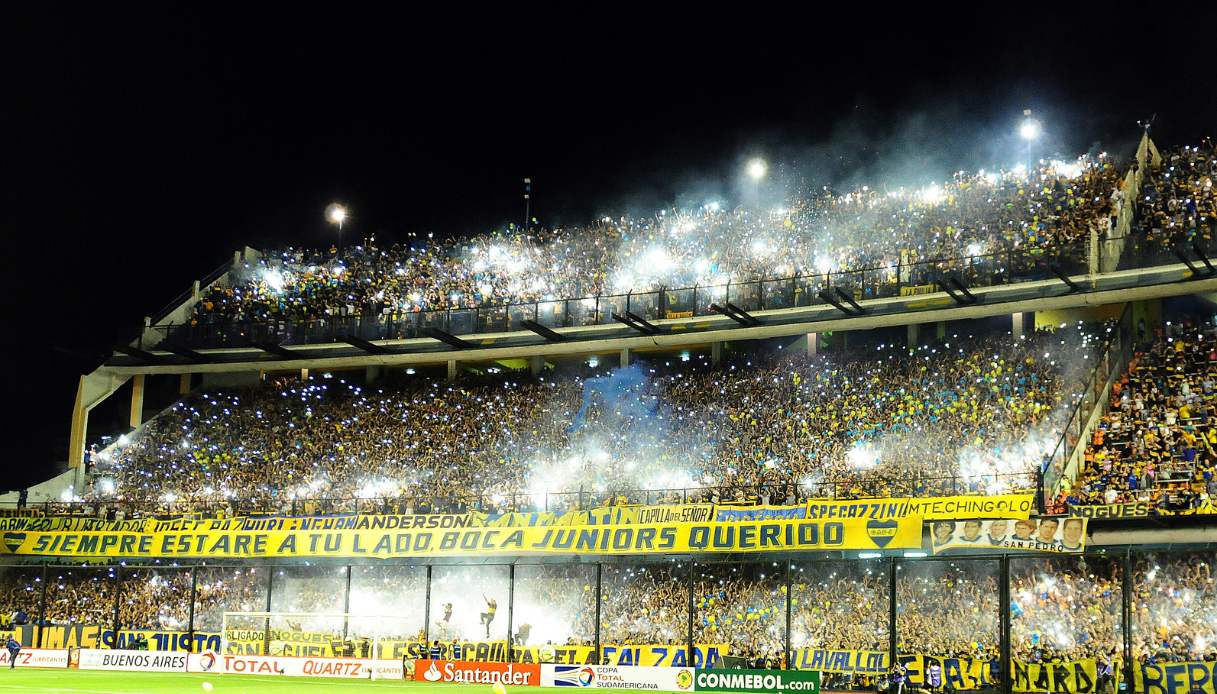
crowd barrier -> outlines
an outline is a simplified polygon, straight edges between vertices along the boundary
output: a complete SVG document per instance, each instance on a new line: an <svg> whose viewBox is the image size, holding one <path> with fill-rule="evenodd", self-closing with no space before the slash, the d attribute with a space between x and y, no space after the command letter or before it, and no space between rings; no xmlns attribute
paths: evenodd
<svg viewBox="0 0 1217 694"><path fill-rule="evenodd" d="M813 658L810 663L824 662L825 668L811 669L796 661L797 669L783 671L722 669L681 666L646 666L414 659L410 658L373 660L352 658L269 656L214 653L163 653L143 651L76 648L72 649L22 649L17 658L16 667L67 668L140 672L180 672L358 679L370 679L373 668L377 679L409 679L419 682L617 689L638 689L664 691L797 691L815 694L819 689L820 673L850 671ZM1002 675L996 662L963 658L941 658L919 655L902 655L897 658L906 669L908 687L965 691L992 689L1002 685ZM1070 662L1012 663L1011 691L1059 694L1099 694L1102 683L1100 670L1093 658ZM1132 669L1134 691L1146 694L1217 694L1217 661L1165 663L1139 663ZM881 675L887 672L886 659L880 664L873 663L856 674ZM9 666L9 652L0 650L0 666ZM1114 681L1121 678L1118 661Z"/></svg>

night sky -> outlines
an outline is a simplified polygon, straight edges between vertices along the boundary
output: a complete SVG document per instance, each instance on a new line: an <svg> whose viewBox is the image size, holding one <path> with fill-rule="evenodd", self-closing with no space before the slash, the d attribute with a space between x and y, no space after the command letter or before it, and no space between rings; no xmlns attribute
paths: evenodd
<svg viewBox="0 0 1217 694"><path fill-rule="evenodd" d="M672 17L656 14L656 5L578 4L566 15L517 3L502 11L462 5L446 17L415 3L353 13L345 2L319 10L291 3L276 7L109 3L84 9L40 3L38 9L6 7L0 26L3 94L0 98L0 227L5 237L3 346L9 394L2 449L9 488L39 481L63 463L77 378L98 365L113 345L134 335L142 320L244 245L328 244L335 239L321 212L334 199L351 206L348 240L373 233L386 243L410 233L471 234L522 219L522 177L533 178L534 214L543 225L576 224L607 213L646 212L709 194L728 196L747 156L765 155L783 175L809 183L924 183L956 170L1011 164L1014 128L1027 107L1045 123L1044 154L1104 150L1127 156L1139 133L1136 121L1157 113L1152 133L1162 146L1192 142L1217 130L1217 15L1191 11L1175 16L1107 5L1090 10L1008 2L989 15L922 4L904 15L874 5L853 16L807 4L807 15L785 9L705 4Z"/></svg>

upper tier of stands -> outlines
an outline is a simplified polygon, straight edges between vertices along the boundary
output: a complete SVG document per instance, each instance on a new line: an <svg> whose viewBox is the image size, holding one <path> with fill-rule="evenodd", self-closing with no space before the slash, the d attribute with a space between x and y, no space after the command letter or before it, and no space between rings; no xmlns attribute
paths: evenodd
<svg viewBox="0 0 1217 694"><path fill-rule="evenodd" d="M711 303L729 300L747 310L819 304L818 292L826 286L839 287L861 299L889 296L931 285L939 275L951 272L973 287L1050 276L1050 265L1072 274L1086 271L1092 232L1107 237L1124 195L1120 168L1106 156L1069 162L1045 162L1032 172L960 173L947 182L915 190L882 190L865 186L845 193L823 190L794 193L779 209L727 208L714 203L695 210L663 210L649 217L608 217L583 227L497 231L470 237L440 240L415 236L390 244L372 238L345 248L268 250L256 264L233 268L234 283L210 288L198 302L188 324L160 328L171 340L195 346L241 345L252 336L285 344L335 340L348 333L369 339L414 337L426 326L461 333L519 330L526 318L550 327L604 324L628 310L649 319L707 313Z"/></svg>
<svg viewBox="0 0 1217 694"><path fill-rule="evenodd" d="M147 425L127 445L93 461L96 475L88 499L155 505L243 504L248 509L280 511L298 508L301 499L376 499L370 510L393 508L562 509L620 499L642 503L705 498L780 502L800 498L976 493L1035 488L1034 475L1060 435L1060 414L1077 400L1078 385L1059 368L1094 345L1066 339L1074 355L1039 348L1057 338L1039 334L1018 345L1005 338L957 339L908 355L893 345L869 355L740 359L720 366L647 364L611 377L586 372L545 378L491 376L450 385L425 380L363 387L339 378L190 396ZM553 298L587 296L593 323L618 310L612 292L757 280L777 273L801 276L770 297L793 303L811 299L814 281L852 286L860 298L890 294L910 282L930 281L948 257L977 256L952 268L980 284L1044 270L1042 264L1080 263L1095 235L1110 240L1114 215L1127 199L1121 167L1105 157L1042 164L1029 177L1020 172L964 174L918 191L820 191L795 197L782 209L667 210L648 218L608 218L584 228L502 232L447 241L417 238L382 248L373 241L343 249L275 251L240 272L235 286L213 288L195 305L192 329L229 324L238 338L253 322L289 330L294 323L471 309L511 302L533 302L534 311ZM1207 503L1212 477L1207 424L1165 425L1154 442L1167 452L1142 452L1136 441L1123 442L1118 410L1097 434L1082 481L1059 496L1057 505L1135 499L1176 506ZM1212 141L1148 157L1124 258L1129 262L1160 262L1181 243L1211 249L1217 164ZM1208 382L1203 379L1162 407L1164 421ZM856 267L873 267L857 285L844 278ZM695 306L715 300L715 292L692 293ZM677 307L659 299L648 313Z"/></svg>
<svg viewBox="0 0 1217 694"><path fill-rule="evenodd" d="M204 392L185 398L142 427L127 443L98 458L90 497L144 505L242 503L264 510L289 510L302 498L397 499L407 508L560 509L598 504L629 489L676 490L626 499L638 503L713 497L719 500L765 499L775 502L811 497L919 496L1035 489L1037 468L1060 437L1060 421L1092 365L1097 337L1079 325L1016 340L1008 334L979 337L956 335L910 353L904 346L880 345L860 354L809 356L780 351L765 355L736 354L715 368L702 359L642 362L626 369L528 377L495 373L450 384L421 377L367 387L317 374L307 382L285 381L245 390Z"/></svg>
<svg viewBox="0 0 1217 694"><path fill-rule="evenodd" d="M1184 146L1171 149L1162 155L1161 166L1147 166L1136 208L1136 219L1123 262L1125 266L1142 266L1160 262L1178 262L1173 251L1181 245L1198 244L1207 254L1212 255L1214 226L1217 222L1217 196L1213 182L1217 175L1217 149L1211 139L1206 138L1199 146Z"/></svg>

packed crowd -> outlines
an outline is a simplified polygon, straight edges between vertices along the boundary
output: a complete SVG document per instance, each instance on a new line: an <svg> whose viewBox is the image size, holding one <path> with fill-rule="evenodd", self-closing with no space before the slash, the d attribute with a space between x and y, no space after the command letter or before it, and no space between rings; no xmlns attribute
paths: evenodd
<svg viewBox="0 0 1217 694"><path fill-rule="evenodd" d="M1123 579L1118 558L1016 558L1011 564L1010 602L1011 654L1022 663L1121 658ZM986 561L904 563L897 567L896 609L898 652L989 659L998 658L1000 615L997 563ZM1133 656L1140 662L1217 660L1217 582L1213 553L1142 555L1135 559L1131 584ZM791 582L792 648L886 651L888 646L889 579L884 565L859 562L795 564ZM693 567L693 642L726 645L731 655L780 662L784 645L786 598L784 566L764 562L746 565L714 564ZM116 597L122 629L179 632L189 629L190 570L140 569L122 571L116 584L113 569L53 569L46 590L45 620L50 624L113 625ZM603 567L600 641L605 644L687 644L690 598L687 563ZM219 633L223 611L264 611L269 580L288 597L274 609L287 612L338 612L345 597L345 567L298 567L291 576L260 568L200 567L196 586L195 631ZM518 567L512 635L517 646L594 643L595 569L584 566ZM351 613L347 636L423 641L426 581L418 567L354 567L351 579ZM438 586L433 595L428 631L432 639L477 641L484 639L477 617L484 595L502 598L490 639L506 638L506 572L487 578L477 568L457 567L456 586L478 590L455 607ZM11 568L0 575L0 627L39 623L42 610L41 569ZM309 623L307 617L279 616L271 629L342 635L343 621ZM230 628L262 629L262 619L255 624L229 623Z"/></svg>
<svg viewBox="0 0 1217 694"><path fill-rule="evenodd" d="M1132 250L1128 255L1129 261L1135 261L1139 254L1168 254L1181 245L1189 245L1196 242L1211 255L1214 227L1217 222L1217 193L1214 189L1214 181L1217 177L1217 149L1212 139L1206 138L1197 146L1182 146L1163 153L1160 165L1148 164L1142 182L1133 231Z"/></svg>
<svg viewBox="0 0 1217 694"><path fill-rule="evenodd" d="M737 565L699 566L695 568L693 638L695 643L720 643L729 645L731 654L753 660L769 659L774 662L782 662L785 638L786 592L782 565L777 563L741 567Z"/></svg>
<svg viewBox="0 0 1217 694"><path fill-rule="evenodd" d="M1132 607L1133 626L1132 635L1133 656L1135 660L1152 662L1217 661L1217 578L1214 574L1213 565L1217 558L1210 552L1191 554L1165 554L1139 558L1134 565Z"/></svg>
<svg viewBox="0 0 1217 694"><path fill-rule="evenodd" d="M185 398L142 427L129 441L97 457L90 499L189 509L192 504L247 503L264 510L288 510L298 498L363 498L400 500L400 510L427 510L434 499L446 500L443 507L497 509L554 506L579 489L596 495L596 503L623 489L705 488L722 501L763 496L776 503L808 496L858 497L997 492L1034 487L1034 469L1059 436L1052 416L1071 403L1098 339L1080 325L1015 340L1007 335L977 338L957 335L911 352L894 344L863 355L739 354L714 368L702 360L656 362L589 376L584 373L533 378L493 373L454 384L413 378L382 388L322 377L303 382L286 381L247 390L202 393Z"/></svg>
<svg viewBox="0 0 1217 694"><path fill-rule="evenodd" d="M998 574L996 564L982 562L940 562L897 566L896 586L897 648L899 653L916 653L991 660L999 656L1000 605L998 595Z"/></svg>
<svg viewBox="0 0 1217 694"><path fill-rule="evenodd" d="M189 571L175 570L136 569L122 574L118 586L119 621L126 629L137 630L184 632L190 627L189 600L181 601L180 596L190 594L191 576Z"/></svg>
<svg viewBox="0 0 1217 694"><path fill-rule="evenodd" d="M1123 504L1143 501L1153 512L1176 513L1209 508L1217 494L1217 415L1214 404L1217 393L1217 330L1212 323L1171 322L1135 354L1123 376L1112 387L1110 409L1095 430L1084 454L1084 465L1077 480L1060 492L1059 505Z"/></svg>
<svg viewBox="0 0 1217 694"><path fill-rule="evenodd" d="M1116 164L1104 157L1042 163L1033 171L958 173L952 180L917 190L881 190L865 186L843 193L825 189L795 195L778 209L730 208L714 202L694 211L664 210L648 218L606 218L586 227L523 230L515 228L445 241L412 234L403 242L381 245L374 238L344 249L313 250L290 248L266 253L256 264L237 269L240 280L227 287L212 287L197 304L191 321L196 325L228 321L276 322L348 316L373 316L619 294L663 288L717 285L792 276L814 277L867 268L883 268L862 291L883 294L887 285L931 282L929 269L916 265L974 256L993 256L951 267L993 283L1030 270L1040 261L1085 261L1085 240L1093 227L1106 234L1119 182Z"/></svg>
<svg viewBox="0 0 1217 694"><path fill-rule="evenodd" d="M0 629L7 629L29 623L38 616L37 607L41 604L42 581L42 571L37 568L4 567L0 572Z"/></svg>
<svg viewBox="0 0 1217 694"><path fill-rule="evenodd" d="M601 640L605 643L687 644L689 612L688 565L677 563L673 565L604 567L602 582L604 601L601 608Z"/></svg>
<svg viewBox="0 0 1217 694"><path fill-rule="evenodd" d="M1071 661L1089 658L1098 660L1122 657L1122 585L1119 562L1098 558L1072 559L1019 559L1011 563L1011 653L1014 658L1023 662Z"/></svg>

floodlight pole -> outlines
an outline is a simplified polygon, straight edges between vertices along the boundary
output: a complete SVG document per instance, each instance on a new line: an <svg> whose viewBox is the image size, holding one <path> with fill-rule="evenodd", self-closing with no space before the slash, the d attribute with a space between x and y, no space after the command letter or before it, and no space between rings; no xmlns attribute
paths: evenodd
<svg viewBox="0 0 1217 694"><path fill-rule="evenodd" d="M343 637L344 641L349 637L349 619L350 603L352 580L352 566L348 565L346 567L346 578L343 610L344 614Z"/></svg>
<svg viewBox="0 0 1217 694"><path fill-rule="evenodd" d="M523 228L527 236L530 224L531 184L531 178L526 176L523 180L524 184L524 192L523 196L525 204L525 211Z"/></svg>
<svg viewBox="0 0 1217 694"><path fill-rule="evenodd" d="M190 601L188 605L188 629L187 634L189 641L188 651L194 653L195 613L195 603L197 599L197 589L198 569L197 565L191 567Z"/></svg>

